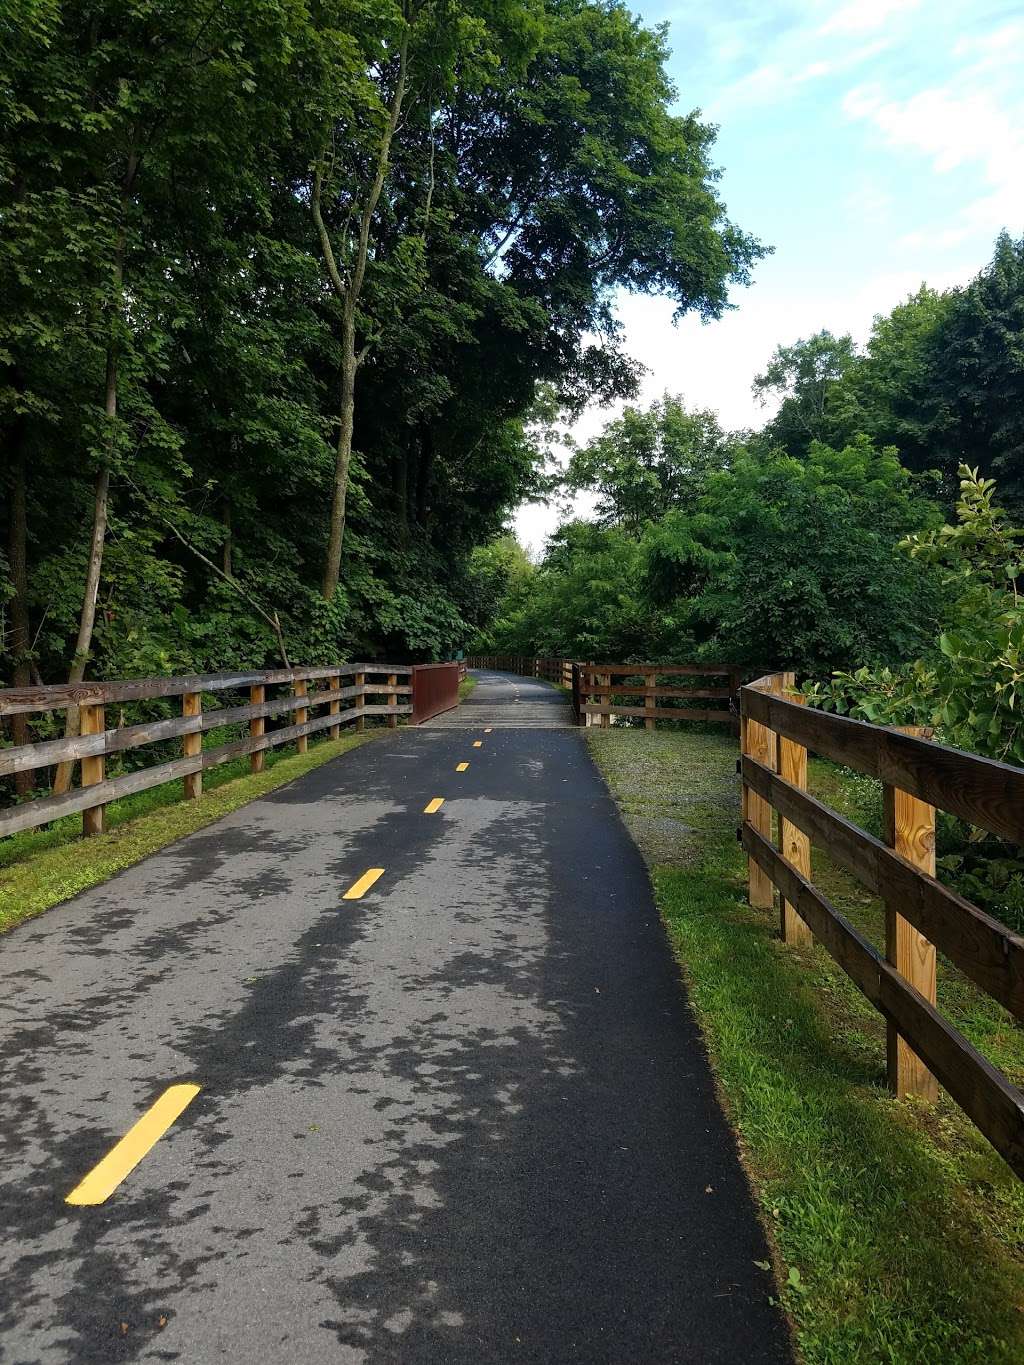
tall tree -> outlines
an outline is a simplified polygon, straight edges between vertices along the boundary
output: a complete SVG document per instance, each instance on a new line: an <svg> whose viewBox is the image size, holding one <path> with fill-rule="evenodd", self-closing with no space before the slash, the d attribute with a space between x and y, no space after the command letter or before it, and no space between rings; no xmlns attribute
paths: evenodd
<svg viewBox="0 0 1024 1365"><path fill-rule="evenodd" d="M1024 238L1015 241L1006 231L998 236L992 261L966 288L955 292L948 317L937 340L941 348L939 390L945 406L952 416L949 459L952 466L963 463L999 479L1001 496L1015 511L1024 508Z"/></svg>
<svg viewBox="0 0 1024 1365"><path fill-rule="evenodd" d="M769 439L793 454L805 453L813 441L833 440L845 425L841 402L843 380L856 363L856 351L850 335L838 337L824 330L806 339L801 339L790 345L777 347L765 371L756 377L753 384L754 395L764 404L773 399L780 401L778 410L766 429Z"/></svg>
<svg viewBox="0 0 1024 1365"><path fill-rule="evenodd" d="M638 539L645 526L673 509L695 505L710 473L727 465L733 443L727 440L715 413L707 410L687 411L681 399L667 395L644 410L627 406L621 418L611 421L598 436L573 453L566 476L566 487L572 491L587 489L599 492L598 517L603 524L621 526Z"/></svg>

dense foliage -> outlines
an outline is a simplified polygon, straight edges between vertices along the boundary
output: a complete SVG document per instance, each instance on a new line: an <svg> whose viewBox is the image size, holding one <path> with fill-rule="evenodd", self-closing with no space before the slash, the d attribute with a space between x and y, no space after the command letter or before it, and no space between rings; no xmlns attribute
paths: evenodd
<svg viewBox="0 0 1024 1365"><path fill-rule="evenodd" d="M564 407L632 392L636 368L622 350L609 301L617 288L664 293L680 310L716 317L731 282L743 282L762 249L726 219L711 158L713 131L694 115L673 115L663 32L647 29L613 0L11 0L0 17L0 417L7 552L0 564L4 682L258 665L286 653L307 662L356 654L436 658L462 643L480 611L468 555L499 532L510 509L537 484L541 455L528 430L537 397Z"/></svg>
<svg viewBox="0 0 1024 1365"><path fill-rule="evenodd" d="M951 507L955 499L958 468L965 464L999 480L1004 501L1015 508L1024 507L1024 239L1013 240L1005 231L998 237L991 263L965 287L939 292L924 286L885 316L876 318L867 346L859 353L849 337L835 337L826 332L778 349L754 389L764 397L781 397L778 412L765 429L764 438L800 455L814 438L838 446L863 433L880 445L894 445L903 463L913 471L937 470L941 476L943 500Z"/></svg>
<svg viewBox="0 0 1024 1365"><path fill-rule="evenodd" d="M939 525L940 515L890 450L878 452L865 437L838 451L815 441L802 460L773 449L760 453L719 439L709 460L704 418L681 424L677 403L666 401L646 416L661 427L658 462L646 460L650 425L644 414L626 413L615 442L594 441L576 468L588 468L607 508L626 505L630 513L601 525L574 521L559 529L526 589L521 578L481 643L500 651L564 654L584 658L695 660L769 666L794 666L811 672L907 657L932 635L938 607L938 580L931 567L896 554L896 544L916 528ZM643 521L633 511L642 492L651 509ZM626 431L639 432L639 449L632 453Z"/></svg>
<svg viewBox="0 0 1024 1365"><path fill-rule="evenodd" d="M562 482L567 491L597 494L594 523L567 522L558 530L530 581L520 576L478 642L486 648L595 657L720 660L752 667L791 666L815 678L842 671L835 695L897 688L914 714L944 709L944 724L957 743L1017 757L1016 690L998 673L1013 674L1014 635L999 599L965 588L948 559L986 524L994 543L1000 538L988 480L995 473L1006 506L1024 510L1024 241L998 238L992 262L968 286L941 294L925 286L875 323L865 348L825 331L777 348L753 389L777 411L758 433L724 433L713 413L688 410L669 394L645 410L629 408L571 457ZM981 473L963 489L959 527L939 530L956 497L958 472L966 463ZM1017 558L1001 543L988 554L1002 591ZM916 702L908 700L906 666L913 661L920 684ZM955 674L954 659L976 660L976 674ZM980 573L977 545L972 582Z"/></svg>
<svg viewBox="0 0 1024 1365"><path fill-rule="evenodd" d="M821 707L883 724L911 724L932 727L948 744L1024 765L1024 604L1017 584L1024 574L1024 531L1009 524L1006 513L994 502L996 483L963 466L956 522L908 536L899 546L909 559L936 566L944 587L938 635L921 657L877 671L864 666L851 672L837 671L827 683L815 683L806 690L810 700Z"/></svg>

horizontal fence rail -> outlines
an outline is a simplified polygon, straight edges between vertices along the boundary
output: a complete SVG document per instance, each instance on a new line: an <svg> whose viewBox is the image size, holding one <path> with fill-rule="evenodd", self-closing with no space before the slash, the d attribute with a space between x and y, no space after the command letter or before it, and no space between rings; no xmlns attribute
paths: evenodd
<svg viewBox="0 0 1024 1365"><path fill-rule="evenodd" d="M572 686L573 660L551 657L504 655L483 655L466 658L467 667L489 669L538 678L568 688Z"/></svg>
<svg viewBox="0 0 1024 1365"><path fill-rule="evenodd" d="M467 661L470 667L494 669L547 680L572 690L573 708L577 723L607 728L614 718L643 719L645 728L654 728L658 720L725 722L737 727L738 692L743 672L730 666L710 664L597 663L558 658L504 655L471 656ZM687 702L714 703L693 706Z"/></svg>
<svg viewBox="0 0 1024 1365"><path fill-rule="evenodd" d="M937 807L1013 842L1024 843L1024 770L933 743L920 729L895 730L807 708L793 688L794 674L768 676L741 689L742 844L748 856L749 900L754 907L772 908L779 892L782 938L791 945L819 941L887 1021L887 1070L893 1092L934 1099L940 1083L1015 1171L1024 1179L1024 1095L944 1018L936 1006L936 949L1018 1019L1024 1019L1024 939L935 879L935 813ZM883 782L886 837L878 840L806 792L808 749ZM812 880L811 846L820 849L886 905L886 942L884 954L835 908Z"/></svg>
<svg viewBox="0 0 1024 1365"><path fill-rule="evenodd" d="M0 716L78 708L80 734L0 749L0 777L64 762L81 762L81 784L63 793L35 798L0 811L0 838L82 811L84 834L102 832L104 807L109 802L182 777L187 798L201 796L203 771L235 758L249 754L252 772L262 771L265 751L294 741L299 753L307 751L309 735L326 730L330 738L339 738L343 724L362 731L367 717L383 717L388 726L395 726L399 716L412 714L413 668L408 665L359 663L330 666L87 683L23 689L0 689ZM106 758L157 742L181 739L182 756L107 778ZM107 727L108 706L180 698L181 715ZM201 748L204 732L241 724L248 725L248 734L211 748ZM248 690L248 704L204 709L203 700L218 693ZM267 700L267 688L288 687L289 695ZM268 731L266 721L280 718L288 722ZM312 711L327 706L327 713L310 718Z"/></svg>
<svg viewBox="0 0 1024 1365"><path fill-rule="evenodd" d="M737 669L709 664L588 663L579 666L578 709L588 725L595 724L607 729L614 717L642 718L646 729L654 729L658 720L724 722L736 726L734 706L741 676ZM692 706L693 702L716 704Z"/></svg>

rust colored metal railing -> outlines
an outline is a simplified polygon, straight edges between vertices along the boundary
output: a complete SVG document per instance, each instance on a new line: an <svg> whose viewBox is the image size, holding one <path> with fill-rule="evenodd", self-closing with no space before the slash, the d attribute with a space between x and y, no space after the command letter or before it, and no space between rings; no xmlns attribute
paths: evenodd
<svg viewBox="0 0 1024 1365"><path fill-rule="evenodd" d="M412 672L412 703L411 722L415 725L453 708L459 704L459 684L465 673L464 667L457 662L414 665Z"/></svg>

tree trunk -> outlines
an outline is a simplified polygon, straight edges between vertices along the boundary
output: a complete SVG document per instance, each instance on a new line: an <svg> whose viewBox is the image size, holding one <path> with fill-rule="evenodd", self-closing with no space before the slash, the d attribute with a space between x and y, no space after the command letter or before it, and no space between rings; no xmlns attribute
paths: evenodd
<svg viewBox="0 0 1024 1365"><path fill-rule="evenodd" d="M229 498L225 498L222 510L222 522L225 532L222 548L222 568L224 575L228 578L233 578L233 543L232 506Z"/></svg>
<svg viewBox="0 0 1024 1365"><path fill-rule="evenodd" d="M414 457L414 450L406 442L396 453L394 459L393 476L394 507L400 536L404 540L408 539L409 529L409 472L410 464Z"/></svg>
<svg viewBox="0 0 1024 1365"><path fill-rule="evenodd" d="M94 489L94 507L90 548L77 639L68 679L70 683L82 682L91 650L108 517L110 472L109 464L105 462L97 474ZM117 361L113 340L107 348L105 415L111 423L116 419L117 403ZM56 796L70 789L74 762L61 762L56 768L52 790ZM65 737L77 736L81 730L78 707L68 707Z"/></svg>
<svg viewBox="0 0 1024 1365"><path fill-rule="evenodd" d="M428 423L423 426L422 431L416 495L416 520L422 526L427 525L429 491L435 455L432 427Z"/></svg>
<svg viewBox="0 0 1024 1365"><path fill-rule="evenodd" d="M70 683L82 682L91 650L109 507L110 459L108 454L97 473L94 491L94 508L90 549L77 640L68 679ZM114 253L113 304L114 314L119 317L122 307L126 237L125 215L139 165L136 152L131 150L121 191L121 224ZM108 451L113 446L118 394L118 366L116 333L111 329L106 355L105 396L104 411L108 426ZM58 765L54 775L53 794L61 794L70 788L74 763L65 762ZM68 707L65 735L69 737L79 735L79 708Z"/></svg>
<svg viewBox="0 0 1024 1365"><path fill-rule="evenodd" d="M11 498L9 513L9 562L14 595L11 602L11 635L10 652L13 658L13 685L17 688L31 685L30 634L27 570L27 496L24 445L24 417L18 417L12 435L12 455ZM28 715L16 714L11 717L11 732L14 745L23 745L29 742ZM18 796L28 796L34 784L33 771L17 771L14 776L15 790Z"/></svg>
<svg viewBox="0 0 1024 1365"><path fill-rule="evenodd" d="M327 550L322 591L325 599L329 601L333 598L339 582L352 445L356 372L358 363L355 348L354 309L346 305L343 326L341 366L339 372L340 392L339 425L329 539Z"/></svg>
<svg viewBox="0 0 1024 1365"><path fill-rule="evenodd" d="M376 155L374 178L359 212L358 238L346 280L339 266L321 210L323 163L327 150L326 142L314 175L311 207L330 281L343 307L339 424L329 538L325 558L322 592L326 601L333 599L339 580L351 456L356 372L369 344L357 355L355 344L355 316L366 273L373 219L390 165L390 149L399 121L405 96L408 60L409 26L405 24L398 52L398 72L388 117Z"/></svg>

